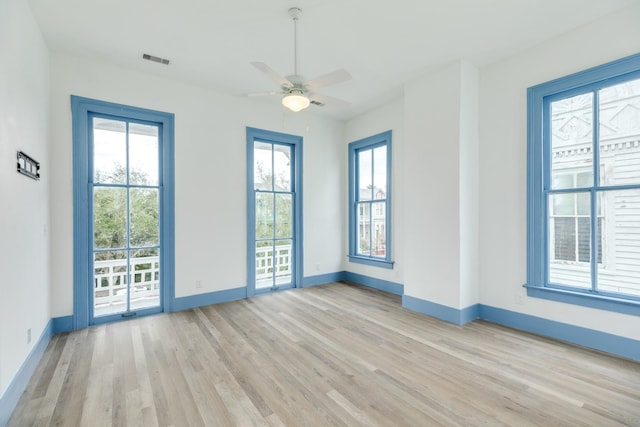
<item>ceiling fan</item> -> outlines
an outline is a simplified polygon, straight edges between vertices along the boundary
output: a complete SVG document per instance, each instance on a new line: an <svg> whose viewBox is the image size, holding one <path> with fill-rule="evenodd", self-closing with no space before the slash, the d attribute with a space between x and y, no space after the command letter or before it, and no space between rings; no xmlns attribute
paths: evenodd
<svg viewBox="0 0 640 427"><path fill-rule="evenodd" d="M276 91L256 92L245 95L250 97L257 96L284 95L282 99L282 104L286 107L295 112L299 111L306 108L311 104L321 106L328 104L336 106L346 106L350 105L348 102L340 99L316 93L318 89L350 80L351 76L346 70L340 69L317 77L307 81L298 73L297 60L297 22L300 18L302 12L300 8L292 7L287 11L294 24L294 74L286 77L285 78L263 62L251 62L252 65L265 74L280 85L280 90Z"/></svg>

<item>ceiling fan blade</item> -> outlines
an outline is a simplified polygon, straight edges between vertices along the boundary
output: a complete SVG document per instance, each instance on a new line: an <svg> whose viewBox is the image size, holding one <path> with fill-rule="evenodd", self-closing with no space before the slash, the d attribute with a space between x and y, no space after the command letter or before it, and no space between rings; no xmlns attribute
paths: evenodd
<svg viewBox="0 0 640 427"><path fill-rule="evenodd" d="M284 77L279 74L274 70L270 67L264 63L260 62L251 62L252 65L261 71L268 76L282 87L290 88L294 85L288 80Z"/></svg>
<svg viewBox="0 0 640 427"><path fill-rule="evenodd" d="M347 101L337 98L326 95L324 95L313 93L309 93L308 96L312 104L319 106L329 105L336 107L347 107L351 105L351 103Z"/></svg>
<svg viewBox="0 0 640 427"><path fill-rule="evenodd" d="M263 92L258 92L246 93L240 94L240 96L247 97L271 96L274 95L281 95L284 93L281 91L261 91Z"/></svg>
<svg viewBox="0 0 640 427"><path fill-rule="evenodd" d="M344 69L340 69L317 77L313 79L308 81L305 85L311 90L316 90L328 86L344 82L352 79L352 77L349 72Z"/></svg>

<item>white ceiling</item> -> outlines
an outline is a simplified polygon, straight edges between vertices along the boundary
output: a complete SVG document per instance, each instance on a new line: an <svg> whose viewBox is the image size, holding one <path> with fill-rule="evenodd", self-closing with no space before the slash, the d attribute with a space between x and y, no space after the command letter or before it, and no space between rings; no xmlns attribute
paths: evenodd
<svg viewBox="0 0 640 427"><path fill-rule="evenodd" d="M115 64L180 80L231 94L279 89L275 83L250 65L250 61L264 62L283 75L293 74L293 25L286 11L294 5L303 10L298 26L299 48L299 73L310 78L341 68L347 69L354 79L319 92L350 101L351 107L312 107L318 112L340 119L350 118L400 95L405 82L456 59L466 59L480 67L633 4L638 4L638 0L290 0L29 0L31 7L49 48L53 51ZM170 65L166 66L141 60L143 52L170 59ZM278 96L251 100L279 104Z"/></svg>

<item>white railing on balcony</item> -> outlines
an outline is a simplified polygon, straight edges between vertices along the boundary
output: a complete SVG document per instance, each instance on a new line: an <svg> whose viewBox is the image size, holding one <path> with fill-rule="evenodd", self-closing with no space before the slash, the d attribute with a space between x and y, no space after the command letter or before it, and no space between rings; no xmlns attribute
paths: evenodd
<svg viewBox="0 0 640 427"><path fill-rule="evenodd" d="M273 283L274 269L275 271L275 278L276 284L283 284L291 282L292 270L292 245L279 245L275 247L275 258L274 251L272 246L259 248L256 249L256 288L272 287Z"/></svg>
<svg viewBox="0 0 640 427"><path fill-rule="evenodd" d="M115 260L94 261L94 316L123 312L126 311L128 282L126 265L127 259L119 259ZM160 290L159 271L159 256L130 258L131 285L130 292L130 306L131 310L159 305ZM273 286L274 270L276 284L285 284L290 283L292 274L292 245L280 245L275 247L275 257L273 247L256 248L256 287L261 288Z"/></svg>
<svg viewBox="0 0 640 427"><path fill-rule="evenodd" d="M96 316L126 311L128 283L126 265L127 259L119 259L115 260L94 261L94 315ZM159 270L159 256L130 258L131 285L130 292L130 306L131 310L149 307L158 306L160 293Z"/></svg>

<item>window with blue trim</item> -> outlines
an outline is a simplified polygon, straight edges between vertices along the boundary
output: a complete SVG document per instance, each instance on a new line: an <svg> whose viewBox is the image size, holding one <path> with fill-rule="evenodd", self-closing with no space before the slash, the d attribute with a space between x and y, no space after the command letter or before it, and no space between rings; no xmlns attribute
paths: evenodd
<svg viewBox="0 0 640 427"><path fill-rule="evenodd" d="M640 54L626 58L530 88L528 94L528 259L527 287L528 295L632 314L640 314Z"/></svg>
<svg viewBox="0 0 640 427"><path fill-rule="evenodd" d="M393 268L391 256L391 131L387 131L349 144L349 261L378 266L386 268Z"/></svg>
<svg viewBox="0 0 640 427"><path fill-rule="evenodd" d="M73 328L79 329L95 324L173 310L175 299L175 231L174 114L91 99L71 95L73 141L74 245L74 299Z"/></svg>

